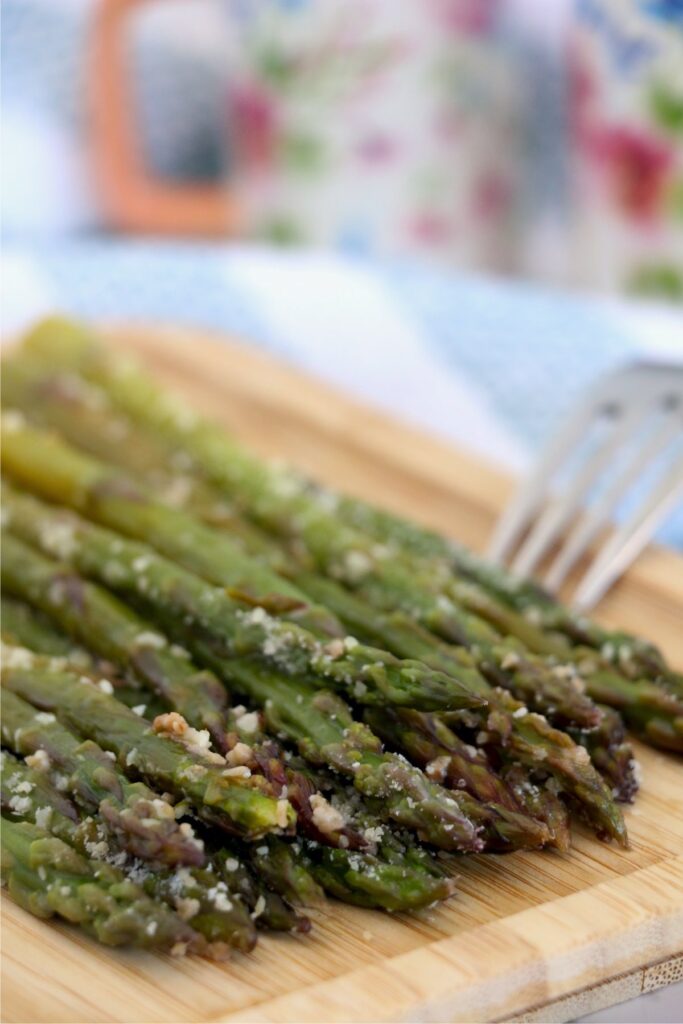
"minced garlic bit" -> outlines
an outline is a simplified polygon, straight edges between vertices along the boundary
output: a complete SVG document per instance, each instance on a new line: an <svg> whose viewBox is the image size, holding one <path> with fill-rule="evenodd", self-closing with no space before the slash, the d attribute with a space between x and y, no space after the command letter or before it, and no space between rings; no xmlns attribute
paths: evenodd
<svg viewBox="0 0 683 1024"><path fill-rule="evenodd" d="M237 719L240 730L246 733L254 733L260 728L260 714L256 711L245 713Z"/></svg>
<svg viewBox="0 0 683 1024"><path fill-rule="evenodd" d="M349 581L355 583L359 582L372 570L373 566L372 560L366 553L356 550L352 550L347 552L344 558L344 574Z"/></svg>
<svg viewBox="0 0 683 1024"><path fill-rule="evenodd" d="M254 909L250 915L253 921L257 918L262 915L266 907L266 903L265 898L262 893L260 894L254 906Z"/></svg>
<svg viewBox="0 0 683 1024"><path fill-rule="evenodd" d="M201 908L200 902L196 898L186 897L176 897L174 903L176 911L183 921L188 921L197 915Z"/></svg>
<svg viewBox="0 0 683 1024"><path fill-rule="evenodd" d="M309 800L310 805L312 809L312 820L316 827L323 833L329 835L342 829L345 824L345 819L338 809L332 806L322 794L314 793Z"/></svg>
<svg viewBox="0 0 683 1024"><path fill-rule="evenodd" d="M34 716L35 721L40 724L47 725L56 722L56 718L54 714L50 712L37 712Z"/></svg>
<svg viewBox="0 0 683 1024"><path fill-rule="evenodd" d="M26 420L23 414L19 410L9 409L2 413L2 429L8 433L13 433L22 429L26 424Z"/></svg>
<svg viewBox="0 0 683 1024"><path fill-rule="evenodd" d="M77 548L75 524L66 520L48 521L40 524L39 533L39 540L41 547L59 559L67 561L72 557Z"/></svg>
<svg viewBox="0 0 683 1024"><path fill-rule="evenodd" d="M379 843L383 837L384 829L381 825L366 827L363 832L364 838L371 843Z"/></svg>
<svg viewBox="0 0 683 1024"><path fill-rule="evenodd" d="M42 749L38 749L33 753L25 757L26 765L36 770L47 771L50 769L50 759L48 753Z"/></svg>
<svg viewBox="0 0 683 1024"><path fill-rule="evenodd" d="M325 644L323 650L331 659L339 659L345 654L345 644L343 640L339 638L336 638Z"/></svg>
<svg viewBox="0 0 683 1024"><path fill-rule="evenodd" d="M277 801L276 812L276 819L278 827L285 829L288 824L289 804L287 800L281 799Z"/></svg>
<svg viewBox="0 0 683 1024"><path fill-rule="evenodd" d="M251 769L245 765L237 765L226 769L222 773L224 777L245 778L251 777Z"/></svg>
<svg viewBox="0 0 683 1024"><path fill-rule="evenodd" d="M505 655L501 663L501 668L505 671L517 668L520 663L520 655L515 651L508 651Z"/></svg>
<svg viewBox="0 0 683 1024"><path fill-rule="evenodd" d="M27 813L31 806L31 799L27 796L13 795L9 801L9 808L19 815Z"/></svg>
<svg viewBox="0 0 683 1024"><path fill-rule="evenodd" d="M211 749L209 730L198 730L188 725L184 717L174 710L157 716L152 723L152 728L154 732L181 743L189 751L211 763L224 764L225 760L222 756Z"/></svg>
<svg viewBox="0 0 683 1024"><path fill-rule="evenodd" d="M52 815L52 808L49 806L44 806L39 808L35 812L35 824L40 828L47 830L49 826Z"/></svg>
<svg viewBox="0 0 683 1024"><path fill-rule="evenodd" d="M528 709L523 705L512 712L512 717L518 719L525 717L528 713Z"/></svg>
<svg viewBox="0 0 683 1024"><path fill-rule="evenodd" d="M100 679L97 684L97 688L102 692L108 695L113 695L114 691L114 687L110 681L106 679Z"/></svg>
<svg viewBox="0 0 683 1024"><path fill-rule="evenodd" d="M445 778L451 759L449 755L442 755L435 758L426 765L425 772L430 779L441 783Z"/></svg>
<svg viewBox="0 0 683 1024"><path fill-rule="evenodd" d="M243 766L248 766L252 765L254 758L253 749L244 742L238 741L226 755L225 760L230 767Z"/></svg>
<svg viewBox="0 0 683 1024"><path fill-rule="evenodd" d="M144 646L162 650L166 645L166 638L159 634L152 631L143 631L137 635L135 639L138 646Z"/></svg>
<svg viewBox="0 0 683 1024"><path fill-rule="evenodd" d="M146 704L139 704L131 707L132 712L141 717L143 717L147 706Z"/></svg>
<svg viewBox="0 0 683 1024"><path fill-rule="evenodd" d="M22 647L2 644L2 661L5 668L12 669L31 669L34 663L34 657L31 651Z"/></svg>

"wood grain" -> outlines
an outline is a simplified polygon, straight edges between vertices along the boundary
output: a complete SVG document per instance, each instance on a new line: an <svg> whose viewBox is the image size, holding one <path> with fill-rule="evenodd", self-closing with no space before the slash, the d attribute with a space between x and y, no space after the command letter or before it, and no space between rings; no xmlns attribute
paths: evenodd
<svg viewBox="0 0 683 1024"><path fill-rule="evenodd" d="M503 857L463 858L458 894L449 904L413 917L384 915L333 904L316 916L314 934L306 938L266 936L252 955L221 965L156 955L108 952L64 926L43 924L3 900L3 1020L8 1022L273 1021L467 1020L544 1019L542 1008L554 1007L552 1020L567 1019L582 995L581 1012L629 996L635 974L683 951L683 779L680 760L639 746L644 782L636 807L626 812L633 848L626 852L601 844L578 828L571 853L519 853ZM110 330L112 341L139 354L167 382L180 390L206 414L219 418L260 453L280 455L340 489L361 493L481 549L512 481L446 444L370 410L260 352L231 342L220 344L198 332L127 327ZM683 666L683 557L652 547L605 600L598 616L605 622L639 630L661 645L673 663Z"/></svg>

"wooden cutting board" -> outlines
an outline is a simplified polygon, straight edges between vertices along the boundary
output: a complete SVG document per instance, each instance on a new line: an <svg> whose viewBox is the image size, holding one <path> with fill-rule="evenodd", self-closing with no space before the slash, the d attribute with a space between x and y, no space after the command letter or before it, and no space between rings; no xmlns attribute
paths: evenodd
<svg viewBox="0 0 683 1024"><path fill-rule="evenodd" d="M633 848L626 852L603 844L577 828L572 851L471 857L462 860L458 895L447 904L416 916L391 916L332 903L315 917L313 934L304 938L265 936L253 954L221 965L193 959L180 961L159 955L107 951L67 927L42 923L3 900L3 1020L10 1022L270 1021L275 1022L564 1020L683 976L683 764L673 757L639 746L644 785L635 807L626 813ZM135 351L163 380L185 394L203 413L220 419L261 453L281 456L340 489L358 493L448 533L480 550L512 484L505 477L445 444L364 407L258 351L191 331L129 328L110 331L117 346ZM661 645L674 664L683 666L683 558L670 551L651 548L601 605L599 619L641 632Z"/></svg>

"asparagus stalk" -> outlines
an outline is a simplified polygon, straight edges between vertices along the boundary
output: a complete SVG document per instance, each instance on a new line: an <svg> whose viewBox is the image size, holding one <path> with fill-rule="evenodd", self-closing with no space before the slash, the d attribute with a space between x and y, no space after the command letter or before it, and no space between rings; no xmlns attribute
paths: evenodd
<svg viewBox="0 0 683 1024"><path fill-rule="evenodd" d="M476 583L501 604L527 617L530 624L541 627L545 631L560 633L573 646L589 646L617 668L633 678L644 676L653 680L670 678L675 681L677 674L669 670L661 654L654 645L621 631L609 630L581 615L574 613L533 582L520 579L502 567L491 564L466 549L434 532L386 511L378 509L356 498L341 497L336 506L340 518L362 531L411 555L441 562L456 574Z"/></svg>
<svg viewBox="0 0 683 1024"><path fill-rule="evenodd" d="M153 429L165 441L185 450L187 461L229 493L234 493L252 515L280 535L295 536L321 561L347 560L347 567L336 566L339 576L362 574L372 569L378 541L385 557L396 561L399 554L430 561L432 573L442 577L456 573L470 578L509 608L525 613L534 625L543 625L547 633L537 630L536 639L559 644L561 650L574 643L592 646L628 676L666 679L676 695L681 696L681 676L669 670L657 648L626 634L606 630L567 610L534 584L519 580L428 530L355 499L342 498L319 490L287 473L259 463L217 427L204 422L161 389L130 361L118 361L103 349L84 327L54 318L39 325L25 341L25 350L85 375L104 389L114 405L129 417ZM432 616L432 625L447 633L458 626L447 615ZM420 614L430 617L424 605Z"/></svg>
<svg viewBox="0 0 683 1024"><path fill-rule="evenodd" d="M206 631L208 615L214 616L220 604L221 592L210 588L209 599L202 608L200 620L188 614L183 587L206 589L207 585L138 545L133 545L132 561L126 563L125 554L131 547L131 542L125 542L102 530L80 522L73 527L72 560L77 559L80 568L92 574L103 571L106 578L116 577L117 585L123 580L118 565L137 563L139 569L130 571L130 582L137 594L140 583L145 594L158 596L165 615L180 612L175 625L178 630L192 626L190 639L196 651L199 630ZM480 844L471 823L459 810L454 800L441 791L431 792L430 785L424 777L399 761L379 754L377 740L363 732L363 740L369 748L361 756L376 777L375 785L380 785L387 794L387 812L430 835L430 840L448 848L477 848ZM297 683L284 676L272 676L272 688L276 687L284 702L292 704L295 715L298 708L315 708L315 688L304 682ZM223 670L225 681L249 679L258 675L246 656L225 658L223 622L220 612L216 618L219 626L220 655L217 660ZM338 724L327 720L324 709L314 715L329 743L340 743L340 755L346 762L352 749ZM133 748L141 754L140 720L119 705L117 715L137 722L129 745L116 750L119 757L124 759ZM165 607L159 580L150 583L155 568L169 574L170 587L164 584L163 593L169 597L168 612ZM97 559L97 569L91 558L97 554L95 540L106 540L106 557ZM344 704L340 702L333 707L332 713L339 713L351 725L352 719ZM102 719L101 732L94 733L107 743L107 729L111 730L112 722ZM256 697L257 703L265 703L270 695L259 688L259 693L246 690L247 695ZM319 691L323 703L334 699L324 691ZM366 785L365 772L359 773L359 786ZM144 553L145 567L140 570L140 557ZM398 788L401 781L405 784L405 794ZM29 511L27 502L22 508L22 515ZM87 695L83 688L77 696L83 698ZM425 799L425 804L420 808L419 801ZM147 737L148 743L156 738Z"/></svg>
<svg viewBox="0 0 683 1024"><path fill-rule="evenodd" d="M64 552L64 537L68 535L68 558L84 572L125 593L137 595L144 603L151 597L184 609L182 614L186 624L193 622L198 629L220 628L228 657L257 655L283 672L320 679L321 683L346 691L362 704L398 704L428 709L468 707L485 704L484 698L470 692L467 683L411 660L400 660L388 653L359 643L349 637L324 643L295 623L274 617L259 605L248 608L233 597L155 553L153 549L44 506L5 487L5 510L12 530L25 539L53 550ZM26 430L26 440L32 452L45 436ZM49 439L46 449L59 447L59 442ZM3 459L8 447L8 437L3 438ZM9 436L19 437L19 430Z"/></svg>
<svg viewBox="0 0 683 1024"><path fill-rule="evenodd" d="M80 570L145 604L148 614L164 627L186 637L187 644L202 663L211 665L221 678L234 685L242 676L242 665L253 657L254 649L261 650L249 630L268 621L266 613L257 608L237 622L238 630L246 626L245 632L229 632L231 624L226 619L225 595L142 546L116 536L71 516L70 557ZM490 686L482 679L482 699L489 701L489 708L479 717L491 742L504 745L512 757L538 771L542 761L544 769L555 777L561 787L583 804L599 832L626 842L623 819L609 791L593 768L584 749L575 745L566 735L553 729L539 715L530 715L522 722L519 702L508 700L508 695ZM5 496L13 528L39 543L47 524L64 513L52 512L33 499ZM472 666L470 653L456 649L455 655ZM354 686L355 699L361 703L367 696ZM206 662L205 639L212 661ZM251 665L245 664L246 675L251 678ZM296 698L298 687L292 687L292 700ZM296 672L298 666L295 661L289 668ZM467 676L470 685L475 673ZM281 672L283 685L287 681Z"/></svg>
<svg viewBox="0 0 683 1024"><path fill-rule="evenodd" d="M166 642L162 635L131 613L105 591L39 554L12 536L7 534L3 547L2 581L4 586L40 604L80 639L94 644L102 654L115 656L120 663L166 696L171 705L194 727L216 723L216 705L221 708L220 727L211 731L219 733L222 751L233 745L232 734L240 731L239 719L225 713L224 701L212 704L213 693L217 690L223 695L223 685L210 672L197 670L190 662L187 653L173 644L166 655ZM302 828L315 839L335 843L342 841L357 847L357 839L348 829L323 835L317 829L309 807L312 791L301 792L301 779L281 762L278 747L270 740L256 748L246 746L244 739L253 744L254 735L246 733L239 751L235 751L236 762L249 770L256 769L278 787L276 793L285 792L298 814ZM141 705L142 693L134 690L135 706Z"/></svg>
<svg viewBox="0 0 683 1024"><path fill-rule="evenodd" d="M112 457L112 436L124 426L131 443L117 447L116 461L139 476L158 473L160 464L171 457L162 437L138 428L114 412L104 393L71 373L61 375L28 359L15 359L3 383L7 399L19 401L24 408L35 411L66 433L71 440L108 459ZM496 633L476 617L461 612L459 616L463 637L469 643L485 644L486 659L482 663L494 683L510 689L516 697L547 716L554 725L594 729L600 722L600 712L581 690L575 679L567 679L562 666L551 668L514 646L513 641L496 642ZM558 654L566 652L566 644L560 645L522 617L494 600L483 589L454 578L449 582L450 566L437 565L435 574L454 598L506 633L510 632L529 643L532 648ZM309 574L295 578L301 589L314 596L322 594L322 599L343 618L348 626L349 618L361 627L373 618L372 609L331 581ZM216 508L220 495L211 491L204 482L185 474L186 490L190 494L198 488L202 493L193 495L195 504L205 501ZM252 536L248 545L267 557L271 564L278 563L271 552L280 550L260 537L254 542ZM360 509L358 526L366 521L376 526L383 521L383 514L369 508L363 517L363 503L357 503ZM339 499L339 506L355 504L349 499ZM328 493L323 496L328 504L337 500ZM505 671L515 658L516 672ZM386 514L387 526L391 527L392 517ZM280 557L280 570L286 569Z"/></svg>
<svg viewBox="0 0 683 1024"><path fill-rule="evenodd" d="M187 800L200 818L233 834L253 839L273 831L294 828L295 813L286 801L277 799L263 790L269 788L263 778L228 775L224 771L225 763L219 755L213 755L220 763L208 760L203 750L197 753L182 744L155 733L146 722L108 693L72 673L10 666L2 671L2 686L45 711L56 713L73 729L113 751L122 767L133 768L152 785L157 785Z"/></svg>
<svg viewBox="0 0 683 1024"><path fill-rule="evenodd" d="M17 646L25 647L45 655L69 657L74 654L74 645L68 638L53 627L48 617L30 607L25 603L3 593L0 599L1 632L3 642Z"/></svg>
<svg viewBox="0 0 683 1024"><path fill-rule="evenodd" d="M218 586L229 588L249 602L286 612L300 623L323 635L338 635L338 624L326 610L312 607L294 585L279 577L261 563L244 555L239 545L182 511L156 502L144 487L95 459L80 453L53 434L29 427L21 413L11 409L3 415L3 467L30 488L32 479L42 496L73 507L107 526L150 543L169 557Z"/></svg>
<svg viewBox="0 0 683 1024"><path fill-rule="evenodd" d="M606 705L600 705L602 720L598 726L590 730L570 729L569 731L575 741L586 748L594 765L612 787L615 797L622 802L632 802L638 788L636 773L636 762L632 746L628 740L621 715L614 709Z"/></svg>
<svg viewBox="0 0 683 1024"><path fill-rule="evenodd" d="M2 586L12 593L37 606L78 642L86 644L102 657L113 660L161 697L169 707L175 709L197 728L206 728L222 753L227 749L226 693L224 687L212 673L193 666L186 653L176 645L171 644L155 629L100 587L85 580L59 563L42 555L3 529Z"/></svg>
<svg viewBox="0 0 683 1024"><path fill-rule="evenodd" d="M148 898L140 888L107 865L90 862L61 840L29 822L16 822L3 817L1 834L2 852L2 879L14 901L34 915L43 918L57 916L80 927L105 945L165 949L177 954L203 949L203 944L192 928L166 907Z"/></svg>
<svg viewBox="0 0 683 1024"><path fill-rule="evenodd" d="M48 713L40 713L13 692L3 692L2 707L2 737L5 744L17 753L33 757L38 754L40 760L58 773L60 781L88 813L97 813L123 849L144 860L152 860L171 865L202 865L205 859L203 845L188 825L184 829L176 820L173 807L142 783L129 782L103 750L91 741L82 743Z"/></svg>
<svg viewBox="0 0 683 1024"><path fill-rule="evenodd" d="M393 749L404 754L414 763L425 770L431 778L459 792L461 807L463 794L469 794L476 799L464 807L471 819L482 827L487 841L487 849L502 851L525 847L533 848L545 845L553 838L544 824L526 815L511 791L491 769L482 754L458 738L446 724L434 716L407 710L384 710L380 713L369 708L365 714L365 721L376 734Z"/></svg>
<svg viewBox="0 0 683 1024"><path fill-rule="evenodd" d="M219 956L225 946L247 951L254 947L256 939L255 928L240 896L229 890L225 882L217 878L213 870L183 866L170 871L157 865L152 867L111 851L106 832L91 818L83 818L76 809L49 781L46 774L3 752L2 801L3 811L40 826L84 856L100 861L106 858L121 883L131 874L149 897L167 904L195 931L207 940L212 955Z"/></svg>
<svg viewBox="0 0 683 1024"><path fill-rule="evenodd" d="M12 692L4 692L3 697L3 740L21 753L34 754L38 749L47 753L47 761L70 775L65 781L87 812L97 812L112 831L112 837L128 851L143 861L162 861L169 864L191 865L192 873L181 872L173 883L171 874L155 871L154 876L166 881L177 896L200 901L200 909L210 917L198 930L209 937L206 930L218 924L200 891L193 891L192 886L210 880L194 872L194 866L204 864L203 843L195 838L189 824L177 825L171 807L141 783L131 783L110 758L90 740L82 744L57 721L45 721L53 715L37 713L34 708ZM321 894L304 865L293 861L291 848L271 836L262 841L267 847L271 863L268 867L262 858L244 849L259 879L256 901L264 880L286 898L300 905L314 905L319 902ZM281 908L276 900L274 909L275 919L284 919L287 930L300 927L298 917ZM177 834L181 856L170 843ZM158 826L164 846L155 834L155 821L158 817Z"/></svg>
<svg viewBox="0 0 683 1024"><path fill-rule="evenodd" d="M510 640L497 643L495 631L486 629L485 624L476 616L456 612L455 605L450 610L458 619L462 638L468 643L484 643L488 669L494 683L504 686L538 711L548 713L553 724L595 728L600 722L599 711L574 683L558 674L562 668L551 669L514 648ZM98 390L96 403L87 390L79 396L79 388L88 388L71 374L66 383L40 370L24 368L23 383L9 388L9 397L19 397L25 406L35 407L35 398L50 399L54 422L63 429L66 424L72 438L96 435L98 451L105 453L111 449L110 430L122 419L101 413L107 402ZM556 654L562 654L566 648L546 636L520 616L494 601L482 589L453 579L448 592L466 606L493 622L498 629L513 633L537 648ZM149 463L163 457L163 445L154 445L155 437L138 430L135 434L136 444L125 446L124 451L143 451L142 464L149 471ZM516 671L512 673L506 670L512 658L516 658ZM22 368L18 365L13 376L22 378ZM309 588L309 593L316 593L314 581ZM439 571L447 583L448 572ZM24 382L33 380L33 389ZM337 594L337 602L345 600Z"/></svg>

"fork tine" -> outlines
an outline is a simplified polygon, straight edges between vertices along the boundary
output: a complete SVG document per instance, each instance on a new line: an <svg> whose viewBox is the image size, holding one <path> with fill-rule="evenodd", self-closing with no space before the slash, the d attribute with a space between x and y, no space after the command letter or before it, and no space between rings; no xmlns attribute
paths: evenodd
<svg viewBox="0 0 683 1024"><path fill-rule="evenodd" d="M683 455L663 474L658 486L644 500L625 524L612 536L585 575L576 592L573 603L579 610L587 610L596 604L611 585L647 544L659 525L674 509L683 496Z"/></svg>
<svg viewBox="0 0 683 1024"><path fill-rule="evenodd" d="M626 415L616 416L607 435L576 472L561 497L542 513L511 564L512 571L521 576L531 575L552 544L556 541L569 520L576 514L589 490L639 422L650 412L641 407L630 410Z"/></svg>
<svg viewBox="0 0 683 1024"><path fill-rule="evenodd" d="M531 475L519 488L496 525L488 550L488 558L495 562L503 563L514 548L519 538L527 528L546 495L549 483L558 468L582 437L594 419L597 410L595 400L590 396L574 414L557 436L552 439L538 461Z"/></svg>
<svg viewBox="0 0 683 1024"><path fill-rule="evenodd" d="M652 431L617 475L596 504L580 519L556 557L543 580L544 587L551 591L558 590L575 564L585 553L603 526L609 521L618 505L647 466L662 453L682 430L681 411L675 408L664 415L658 429Z"/></svg>

